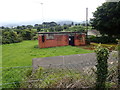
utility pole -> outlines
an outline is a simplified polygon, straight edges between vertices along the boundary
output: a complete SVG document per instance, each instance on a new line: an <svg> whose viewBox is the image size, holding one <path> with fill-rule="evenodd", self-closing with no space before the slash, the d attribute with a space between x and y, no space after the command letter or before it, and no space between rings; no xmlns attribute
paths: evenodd
<svg viewBox="0 0 120 90"><path fill-rule="evenodd" d="M86 32L89 32L88 31L88 8L86 8ZM86 33L86 34L87 34L88 33Z"/></svg>
<svg viewBox="0 0 120 90"><path fill-rule="evenodd" d="M42 27L43 25L43 29L44 31L44 26L43 21L44 23L43 11L43 3L39 3L41 4L42 12L42 25L43 23Z"/></svg>
<svg viewBox="0 0 120 90"><path fill-rule="evenodd" d="M86 25L85 23L86 29L86 43L88 43L88 8L86 8Z"/></svg>

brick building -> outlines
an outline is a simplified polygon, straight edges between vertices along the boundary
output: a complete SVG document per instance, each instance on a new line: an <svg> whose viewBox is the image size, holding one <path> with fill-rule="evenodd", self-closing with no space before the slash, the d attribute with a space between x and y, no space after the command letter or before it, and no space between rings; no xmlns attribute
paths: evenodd
<svg viewBox="0 0 120 90"><path fill-rule="evenodd" d="M42 48L54 47L59 46L68 46L66 45L78 46L85 45L86 44L85 39L86 36L85 33L75 32L40 32L38 33L38 37L39 47Z"/></svg>

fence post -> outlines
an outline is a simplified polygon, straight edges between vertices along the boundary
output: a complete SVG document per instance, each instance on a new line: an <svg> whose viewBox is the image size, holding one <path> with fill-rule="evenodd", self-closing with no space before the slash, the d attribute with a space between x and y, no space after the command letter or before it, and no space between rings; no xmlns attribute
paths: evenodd
<svg viewBox="0 0 120 90"><path fill-rule="evenodd" d="M118 40L118 88L120 88L120 40Z"/></svg>

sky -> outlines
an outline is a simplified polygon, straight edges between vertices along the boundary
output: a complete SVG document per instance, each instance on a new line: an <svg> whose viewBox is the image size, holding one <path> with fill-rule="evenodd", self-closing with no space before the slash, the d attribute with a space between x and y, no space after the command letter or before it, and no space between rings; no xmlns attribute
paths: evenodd
<svg viewBox="0 0 120 90"><path fill-rule="evenodd" d="M45 21L60 21L60 20L64 21L68 20L78 22L85 21L86 19L86 8L88 8L88 17L89 19L93 17L92 14L92 12L94 12L98 6L102 5L103 2L105 2L105 0L0 0L0 26L6 24L10 24L15 23L13 24L21 23L25 23L29 24L33 22L35 23L39 23Z"/></svg>

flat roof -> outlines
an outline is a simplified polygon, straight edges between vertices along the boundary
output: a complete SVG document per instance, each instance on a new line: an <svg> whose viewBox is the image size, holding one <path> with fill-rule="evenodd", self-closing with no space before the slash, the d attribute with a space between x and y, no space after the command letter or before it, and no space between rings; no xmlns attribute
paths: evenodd
<svg viewBox="0 0 120 90"><path fill-rule="evenodd" d="M65 34L78 33L85 33L83 32L38 32L38 34Z"/></svg>

